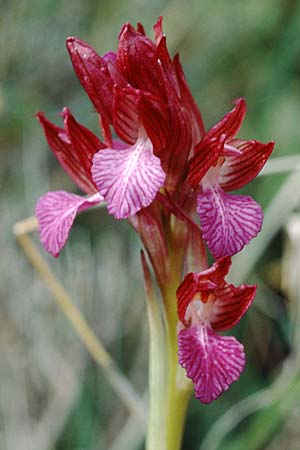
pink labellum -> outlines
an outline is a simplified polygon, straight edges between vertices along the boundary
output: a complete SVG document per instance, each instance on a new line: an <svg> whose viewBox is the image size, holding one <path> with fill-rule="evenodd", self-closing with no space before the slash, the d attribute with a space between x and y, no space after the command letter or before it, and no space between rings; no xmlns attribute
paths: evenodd
<svg viewBox="0 0 300 450"><path fill-rule="evenodd" d="M203 323L196 327L192 327L181 330L178 336L178 349L179 362L186 371L187 377L193 380L195 388L195 397L204 403L210 403L221 395L225 391L229 388L232 383L238 379L245 366L245 356L243 346L233 337L218 335L209 327Z"/></svg>
<svg viewBox="0 0 300 450"><path fill-rule="evenodd" d="M265 164L272 152L274 147L274 142L270 142L265 144L255 141L232 140L229 144L234 147L239 151L239 154L226 157L224 162L221 167L219 177L219 185L226 191L236 190L241 188L254 179L261 170Z"/></svg>
<svg viewBox="0 0 300 450"><path fill-rule="evenodd" d="M215 125L208 131L205 137L206 139L211 138L219 138L224 135L226 141L230 140L235 137L239 130L241 126L247 110L245 100L241 98L235 101L236 106L228 113Z"/></svg>
<svg viewBox="0 0 300 450"><path fill-rule="evenodd" d="M88 194L95 193L97 190L91 176L91 163L92 153L97 151L104 146L99 139L91 132L77 122L68 110L64 110L65 120L67 123L67 128L66 130L49 121L42 112L38 112L36 116L44 131L48 144L62 167L78 187Z"/></svg>
<svg viewBox="0 0 300 450"><path fill-rule="evenodd" d="M113 81L110 75L106 61L97 54L95 50L86 43L75 37L69 37L66 42L67 48L75 71L79 80L89 97L95 108L105 121L111 123L112 121L112 99Z"/></svg>
<svg viewBox="0 0 300 450"><path fill-rule="evenodd" d="M226 284L223 286L216 289L215 294L216 297L213 304L210 316L210 324L215 331L224 331L229 329L236 325L252 304L256 293L256 286L240 285L242 286L235 287L231 284Z"/></svg>
<svg viewBox="0 0 300 450"><path fill-rule="evenodd" d="M165 179L165 174L161 166L160 160L153 154L153 150L151 142L148 138L140 137L133 146L123 150L107 149L102 150L95 155L92 170L93 179L108 205L108 211L118 219L124 219L135 214L135 213L151 204L160 188L163 184Z"/></svg>
<svg viewBox="0 0 300 450"><path fill-rule="evenodd" d="M255 237L261 229L263 218L263 214L260 206L249 196L237 195L230 195L217 186L213 186L202 194L199 194L197 198L197 211L199 215L202 229L203 236L214 258L220 258L226 256L231 256L238 252Z"/></svg>
<svg viewBox="0 0 300 450"><path fill-rule="evenodd" d="M55 191L53 192L48 192L38 200L35 212L39 225L40 240L46 250L54 256L57 257L67 241L71 227L77 214L103 201L103 198L99 193L86 198L63 191Z"/></svg>

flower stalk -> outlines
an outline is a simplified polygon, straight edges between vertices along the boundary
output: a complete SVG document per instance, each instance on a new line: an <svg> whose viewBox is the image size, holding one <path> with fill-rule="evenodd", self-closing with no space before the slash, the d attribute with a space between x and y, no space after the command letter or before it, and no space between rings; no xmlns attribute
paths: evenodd
<svg viewBox="0 0 300 450"><path fill-rule="evenodd" d="M150 347L149 354L149 412L146 450L158 449L165 450L179 450L181 446L188 403L192 390L192 382L186 378L184 371L178 364L177 326L178 320L176 302L176 290L180 282L183 262L183 254L178 247L175 252L170 224L168 222L168 234L170 273L170 278L164 283L160 285L163 312L160 307L152 286L149 282L150 274L144 257L142 256L148 310ZM163 324L162 313L164 320Z"/></svg>

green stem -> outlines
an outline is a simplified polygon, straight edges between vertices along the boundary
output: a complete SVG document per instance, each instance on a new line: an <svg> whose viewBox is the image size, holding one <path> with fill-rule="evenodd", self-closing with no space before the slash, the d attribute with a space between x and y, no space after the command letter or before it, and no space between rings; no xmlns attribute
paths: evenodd
<svg viewBox="0 0 300 450"><path fill-rule="evenodd" d="M169 240L170 277L167 282L160 286L164 306L165 326L162 322L162 316L159 305L155 297L153 289L149 289L150 283L146 281L147 289L149 323L150 337L149 380L149 411L148 428L146 442L146 450L180 450L181 446L187 409L188 403L192 390L192 383L186 377L184 371L178 364L177 328L178 318L177 311L176 290L180 283L181 277L183 254L183 249L175 248L172 238L171 230L169 230ZM145 280L149 280L149 271L143 262Z"/></svg>
<svg viewBox="0 0 300 450"><path fill-rule="evenodd" d="M167 415L166 420L166 450L179 450L181 446L188 403L190 397L192 386L190 381L185 376L184 370L179 366L178 361L177 328L178 318L177 313L176 290L180 282L181 267L177 258L173 257L172 274L173 272L172 280L162 288L162 292L166 309L167 329L167 344L168 364L167 389L166 402L167 406L166 411Z"/></svg>
<svg viewBox="0 0 300 450"><path fill-rule="evenodd" d="M164 445L166 432L166 406L163 400L165 395L166 377L166 350L165 333L163 321L159 303L153 288L150 272L143 254L142 255L142 263L144 275L147 301L147 308L149 324L149 390L149 404L148 427L146 441L146 450L155 450L157 449L166 450Z"/></svg>
<svg viewBox="0 0 300 450"><path fill-rule="evenodd" d="M149 310L149 330L150 338L149 361L149 405L148 428L146 443L146 450L165 450L165 446L162 444L165 442L166 424L166 406L163 400L165 395L165 378L166 372L165 349L163 326L157 304Z"/></svg>

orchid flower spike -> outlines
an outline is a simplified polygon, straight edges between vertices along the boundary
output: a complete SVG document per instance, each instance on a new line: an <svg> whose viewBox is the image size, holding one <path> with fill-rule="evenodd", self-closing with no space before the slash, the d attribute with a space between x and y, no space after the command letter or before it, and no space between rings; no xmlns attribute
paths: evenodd
<svg viewBox="0 0 300 450"><path fill-rule="evenodd" d="M195 388L195 396L204 403L209 403L216 399L238 379L245 366L245 356L243 346L232 336L222 336L216 333L230 329L237 324L251 305L256 293L256 286L243 285L236 287L228 283L224 279L229 270L231 263L230 257L226 257L215 262L212 267L199 273L191 273L187 274L177 290L177 296L178 314L180 321L178 337L179 357L179 363L185 368L187 376L193 380Z"/></svg>

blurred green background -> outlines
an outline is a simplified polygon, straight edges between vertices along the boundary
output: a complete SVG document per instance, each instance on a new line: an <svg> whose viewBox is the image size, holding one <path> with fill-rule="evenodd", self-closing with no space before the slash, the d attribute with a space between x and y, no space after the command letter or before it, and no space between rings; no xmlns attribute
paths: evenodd
<svg viewBox="0 0 300 450"><path fill-rule="evenodd" d="M66 104L81 122L97 131L97 116L73 72L65 47L66 36L76 35L90 43L100 54L116 48L118 32L124 22L142 22L150 35L158 15L164 15L164 27L171 53L179 51L191 89L202 112L206 126L210 126L232 107L232 100L241 96L246 97L248 112L240 136L265 141L276 140L274 156L283 158L277 166L270 166L269 174L259 178L246 189L265 207L266 219L263 233L235 259L232 277L237 281L258 282L259 288L255 305L234 331L245 345L248 359L247 368L239 381L215 403L207 407L193 400L190 407L182 450L271 450L299 450L300 444L299 328L299 268L300 228L297 213L300 203L300 3L295 0L193 0L189 1L137 0L0 0L0 250L0 291L1 305L0 328L0 449L8 450L143 450L143 433L139 424L112 389L102 370L93 362L17 245L11 231L15 222L33 214L36 200L49 189L74 190L74 186L57 164L34 117L36 110L43 110L51 120L59 122L58 114ZM45 256L98 336L139 393L143 394L147 384L147 327L142 276L139 264L140 243L126 222L116 222L103 210L95 209L78 218L67 246L58 260Z"/></svg>

